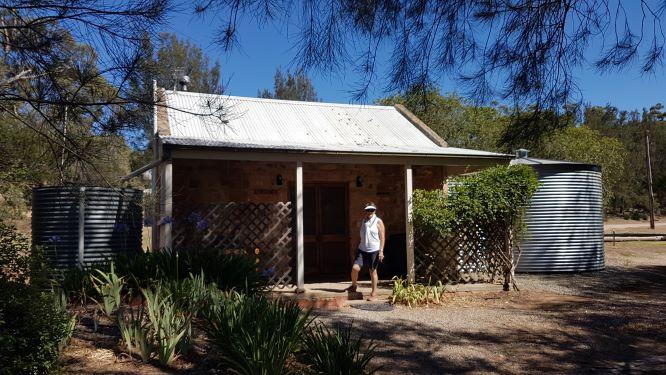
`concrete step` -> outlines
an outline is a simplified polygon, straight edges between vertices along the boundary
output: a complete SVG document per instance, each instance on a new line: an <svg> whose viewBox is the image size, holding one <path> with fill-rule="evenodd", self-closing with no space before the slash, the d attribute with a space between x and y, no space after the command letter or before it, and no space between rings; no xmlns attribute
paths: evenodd
<svg viewBox="0 0 666 375"><path fill-rule="evenodd" d="M348 282L339 282L337 283L317 283L305 284L305 293L296 293L294 289L275 290L268 295L274 298L280 298L295 301L301 307L305 309L309 308L335 310L344 307L351 301L365 301L370 294L371 288L368 282L359 282L357 292L348 292L344 290L352 284ZM386 300L391 296L392 290L386 283L380 283L377 292L377 300Z"/></svg>
<svg viewBox="0 0 666 375"><path fill-rule="evenodd" d="M273 297L294 301L303 309L313 309L336 310L346 306L350 303L365 302L369 293L364 294L360 292L353 293L347 293L335 296L314 293L290 294L292 295L284 294L277 295L272 294ZM380 301L387 301L391 294L381 293L383 294L378 293L377 300Z"/></svg>
<svg viewBox="0 0 666 375"><path fill-rule="evenodd" d="M351 285L349 282L339 282L337 283L317 283L305 284L305 293L296 293L294 289L289 289L275 290L268 295L274 298L280 298L295 301L301 308L308 309L313 309L336 310L352 304L365 302L371 291L371 288L368 282L359 282L357 292L351 293L344 290ZM498 284L478 283L479 284L467 284L447 285L446 290L447 293L491 292L502 291L502 284ZM392 294L392 289L389 283L381 283L378 287L376 301L384 303L389 300Z"/></svg>

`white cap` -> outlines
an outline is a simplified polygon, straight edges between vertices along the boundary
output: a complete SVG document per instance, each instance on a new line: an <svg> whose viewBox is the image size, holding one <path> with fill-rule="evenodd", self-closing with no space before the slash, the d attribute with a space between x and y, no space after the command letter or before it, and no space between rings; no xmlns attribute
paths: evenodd
<svg viewBox="0 0 666 375"><path fill-rule="evenodd" d="M373 205L369 205L365 206L364 210L376 210L376 207Z"/></svg>

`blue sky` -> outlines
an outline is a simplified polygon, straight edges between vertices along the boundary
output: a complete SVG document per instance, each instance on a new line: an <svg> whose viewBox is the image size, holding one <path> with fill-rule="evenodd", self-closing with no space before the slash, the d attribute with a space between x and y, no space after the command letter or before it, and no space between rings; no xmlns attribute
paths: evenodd
<svg viewBox="0 0 666 375"><path fill-rule="evenodd" d="M251 24L241 25L239 32L240 48L228 54L212 42L217 25L212 20L185 16L173 18L163 30L173 32L198 44L212 60L219 60L222 67L223 81L228 82L226 94L241 96L256 96L259 89L271 88L276 67L290 68L292 60L295 54L291 49L293 41L293 32L270 25L261 28ZM601 74L588 66L575 72L583 97L583 102L593 105L603 105L610 104L624 110L640 109L651 106L658 102L666 104L666 71L662 67L653 75L641 76L638 68L639 64L631 70ZM342 75L327 77L316 74L310 74L318 94L324 101L344 103L352 102L352 92L356 87L361 77L352 71ZM386 95L381 77L375 81L375 85L366 102L371 102ZM439 84L443 92L461 92L464 90L450 79L443 77ZM599 46L591 45L592 57L599 53Z"/></svg>

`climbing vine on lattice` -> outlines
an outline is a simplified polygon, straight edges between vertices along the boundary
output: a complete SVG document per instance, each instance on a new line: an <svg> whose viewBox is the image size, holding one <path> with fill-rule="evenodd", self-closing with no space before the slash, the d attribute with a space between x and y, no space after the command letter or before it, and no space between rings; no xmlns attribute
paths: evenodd
<svg viewBox="0 0 666 375"><path fill-rule="evenodd" d="M505 281L505 289L512 285L516 288L513 275L517 261L517 237L521 234L524 210L539 185L535 172L527 165L493 167L470 176L456 178L449 181L449 192L416 190L413 197L414 217L415 265L416 277L420 279L455 283L466 282L492 282L502 277Z"/></svg>

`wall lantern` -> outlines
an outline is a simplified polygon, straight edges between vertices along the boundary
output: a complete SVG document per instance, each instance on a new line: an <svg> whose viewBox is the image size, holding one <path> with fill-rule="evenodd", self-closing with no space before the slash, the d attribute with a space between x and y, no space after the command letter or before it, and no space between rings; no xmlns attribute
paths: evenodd
<svg viewBox="0 0 666 375"><path fill-rule="evenodd" d="M276 185L280 185L279 186L283 185L283 176L280 174L279 173L276 177Z"/></svg>
<svg viewBox="0 0 666 375"><path fill-rule="evenodd" d="M360 187L359 188L363 186L363 180L361 176L360 175L356 177L356 187Z"/></svg>

